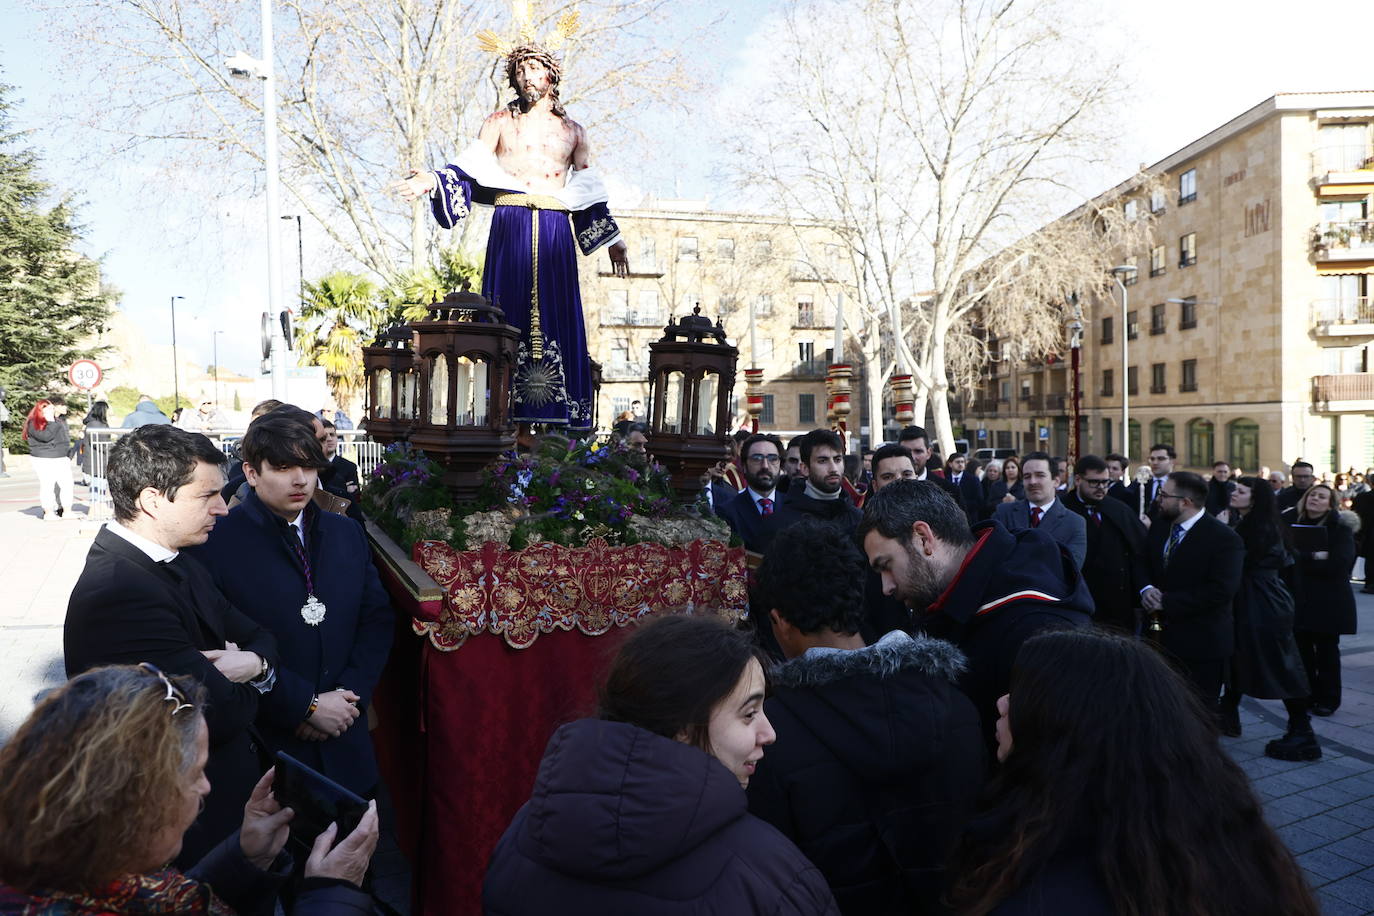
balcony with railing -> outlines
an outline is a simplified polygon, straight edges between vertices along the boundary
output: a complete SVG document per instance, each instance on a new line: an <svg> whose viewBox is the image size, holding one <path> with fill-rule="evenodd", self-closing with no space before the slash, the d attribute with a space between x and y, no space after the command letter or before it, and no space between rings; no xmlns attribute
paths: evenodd
<svg viewBox="0 0 1374 916"><path fill-rule="evenodd" d="M603 327L661 327L665 322L660 310L648 310L638 311L631 310L605 313L602 322Z"/></svg>
<svg viewBox="0 0 1374 916"><path fill-rule="evenodd" d="M1330 221L1318 224L1312 231L1311 246L1314 257L1319 262L1335 262L1374 261L1374 220L1362 219L1358 220Z"/></svg>
<svg viewBox="0 0 1374 916"><path fill-rule="evenodd" d="M625 361L612 359L603 366L603 381L646 381L648 377L647 364L643 362Z"/></svg>
<svg viewBox="0 0 1374 916"><path fill-rule="evenodd" d="M1313 404L1316 411L1324 413L1374 413L1374 373L1347 373L1313 377Z"/></svg>
<svg viewBox="0 0 1374 916"><path fill-rule="evenodd" d="M995 416L998 408L998 399L987 397L979 397L973 399L970 403L969 408L969 412L974 415L985 416Z"/></svg>
<svg viewBox="0 0 1374 916"><path fill-rule="evenodd" d="M1323 345L1345 347L1362 345L1374 341L1374 298L1368 297L1314 300L1311 304L1311 321L1314 337Z"/></svg>
<svg viewBox="0 0 1374 916"><path fill-rule="evenodd" d="M798 360L786 374L791 379L824 380L828 373L828 362L823 359Z"/></svg>
<svg viewBox="0 0 1374 916"><path fill-rule="evenodd" d="M1039 414L1057 414L1065 412L1067 401L1067 395L1063 393L1052 393L1031 395L1027 402L1027 407L1031 412Z"/></svg>
<svg viewBox="0 0 1374 916"><path fill-rule="evenodd" d="M1366 144L1321 147L1312 153L1313 178L1317 186L1318 193L1350 193L1342 186L1374 183L1374 148Z"/></svg>

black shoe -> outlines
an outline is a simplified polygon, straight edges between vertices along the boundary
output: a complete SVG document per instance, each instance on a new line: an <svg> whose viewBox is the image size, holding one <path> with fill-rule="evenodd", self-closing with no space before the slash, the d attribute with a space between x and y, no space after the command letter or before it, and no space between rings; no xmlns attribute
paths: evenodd
<svg viewBox="0 0 1374 916"><path fill-rule="evenodd" d="M1311 715L1322 717L1329 717L1336 711L1334 707L1318 704L1314 704L1308 709Z"/></svg>
<svg viewBox="0 0 1374 916"><path fill-rule="evenodd" d="M1238 707L1229 707L1223 706L1220 711L1218 719L1218 726L1221 734L1227 737L1238 738L1243 734L1239 718Z"/></svg>
<svg viewBox="0 0 1374 916"><path fill-rule="evenodd" d="M55 511L57 517L61 518L64 514L64 508L57 508Z"/></svg>
<svg viewBox="0 0 1374 916"><path fill-rule="evenodd" d="M1303 733L1291 733L1282 738L1268 742L1265 748L1265 756L1275 759L1289 761L1310 761L1322 758L1322 752L1315 735L1310 730Z"/></svg>

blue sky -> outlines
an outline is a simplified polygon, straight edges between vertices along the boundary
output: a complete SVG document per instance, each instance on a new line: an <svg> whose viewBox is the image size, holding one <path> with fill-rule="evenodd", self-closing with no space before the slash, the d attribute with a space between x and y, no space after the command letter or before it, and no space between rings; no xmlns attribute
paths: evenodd
<svg viewBox="0 0 1374 916"><path fill-rule="evenodd" d="M265 296L265 252L259 237L265 212L259 202L216 204L199 219L168 222L148 218L149 207L132 195L145 184L131 179L147 163L91 163L88 151L61 144L46 123L58 77L54 62L58 52L41 37L41 15L17 0L0 0L0 79L16 87L18 126L32 130L27 142L41 154L46 178L79 196L81 220L89 227L85 253L104 258L106 279L124 291L123 309L143 326L153 343L170 342L169 296L185 296L178 304L178 344L204 364L211 362L212 334L220 329L220 363L245 371L256 372L259 316ZM1278 91L1374 89L1374 70L1355 40L1343 51L1340 34L1367 36L1374 25L1374 6L1366 0L1328 0L1316 8L1279 0L1246 3L1239 0L1159 0L1148 5L1126 0L1103 0L1093 6L1105 23L1100 39L1121 53L1132 90L1121 112L1121 135L1115 165L1104 173L1104 187L1141 164L1154 162ZM709 197L716 206L729 207L708 181L713 162L708 130L676 130L663 141L678 166L674 181L653 183L630 171L613 176L617 185L663 196ZM741 63L738 50L778 0L728 4L714 42L692 51L704 72L719 74L727 92ZM294 227L285 227L285 275L296 275ZM312 233L306 228L306 277L330 268L311 253ZM709 14L713 8L698 2L692 9Z"/></svg>

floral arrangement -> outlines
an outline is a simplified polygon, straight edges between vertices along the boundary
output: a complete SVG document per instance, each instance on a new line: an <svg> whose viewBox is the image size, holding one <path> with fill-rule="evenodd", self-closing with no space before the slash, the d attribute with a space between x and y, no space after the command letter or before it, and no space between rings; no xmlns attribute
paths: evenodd
<svg viewBox="0 0 1374 916"><path fill-rule="evenodd" d="M443 540L459 550L474 549L489 540L517 549L542 541L575 547L598 537L613 545L650 541L674 545L701 538L730 541L729 527L712 515L678 507L667 471L645 453L631 450L622 442L599 439L571 440L555 434L545 434L530 452L505 452L490 464L475 502L456 507L441 481L442 469L423 455L397 445L389 446L363 489L364 510L392 537L408 551L416 540Z"/></svg>

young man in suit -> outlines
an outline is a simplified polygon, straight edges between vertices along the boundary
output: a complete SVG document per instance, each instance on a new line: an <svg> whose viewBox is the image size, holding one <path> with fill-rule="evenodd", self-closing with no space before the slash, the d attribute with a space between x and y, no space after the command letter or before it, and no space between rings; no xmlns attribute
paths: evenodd
<svg viewBox="0 0 1374 916"><path fill-rule="evenodd" d="M1043 452L1031 452L1022 458L1021 471L1026 498L1009 503L998 504L992 518L1013 533L1030 528L1038 529L1048 534L1069 553L1078 569L1082 569L1086 558L1087 538L1084 520L1067 509L1056 497L1059 469L1054 458Z"/></svg>
<svg viewBox="0 0 1374 916"><path fill-rule="evenodd" d="M320 470L329 466L310 426L290 416L270 415L253 421L240 444L250 492L211 533L204 546L193 551L226 595L275 636L281 651L276 689L262 702L256 724L272 751L284 751L360 795L373 795L378 779L377 766L364 715L389 654L396 617L372 561L364 530L346 517L319 509L312 501Z"/></svg>
<svg viewBox="0 0 1374 916"><path fill-rule="evenodd" d="M1204 512L1207 487L1201 476L1190 472L1171 472L1157 496L1159 507L1157 523L1151 526L1147 541L1151 583L1141 590L1142 605L1147 612L1158 613L1162 629L1160 644L1193 685L1209 710L1216 715L1227 662L1234 650L1233 601L1241 585L1244 547L1240 537L1225 524Z"/></svg>
<svg viewBox="0 0 1374 916"><path fill-rule="evenodd" d="M1111 483L1105 460L1093 455L1084 455L1074 467L1075 487L1063 496L1064 507L1085 520L1087 548L1083 574L1095 603L1094 622L1131 634L1137 633L1139 592L1150 580L1145 544L1146 530L1135 514L1119 502L1104 497Z"/></svg>
<svg viewBox="0 0 1374 916"><path fill-rule="evenodd" d="M1175 449L1170 445L1158 443L1151 446L1148 457L1152 479L1146 486L1144 505L1147 521L1142 520L1148 527L1158 518L1159 510L1158 496L1168 475L1173 472L1173 466L1177 456ZM1129 488L1129 504L1139 510L1141 485L1137 482L1133 482Z"/></svg>
<svg viewBox="0 0 1374 916"><path fill-rule="evenodd" d="M751 552L763 552L765 545L763 538L765 520L777 510L780 497L777 488L784 449L781 440L775 435L759 433L751 435L744 441L741 451L744 463L746 488L723 505L718 514L723 517Z"/></svg>
<svg viewBox="0 0 1374 916"><path fill-rule="evenodd" d="M1126 472L1129 466L1129 460L1123 455L1116 453L1109 453L1104 460L1106 464L1110 483L1107 490L1107 496L1117 500L1128 506L1132 505L1131 500L1131 494L1126 477Z"/></svg>
<svg viewBox="0 0 1374 916"><path fill-rule="evenodd" d="M956 502L960 502L959 494L942 471L929 469L928 465L933 456L928 435L924 427L912 425L904 428L899 435L898 444L907 450L916 472L916 479L934 483L955 498Z"/></svg>
<svg viewBox="0 0 1374 916"><path fill-rule="evenodd" d="M97 533L82 573L71 594L64 629L65 670L69 678L98 665L150 663L170 675L191 675L209 691L205 711L210 749L206 772L212 787L200 815L185 836L178 862L190 865L241 826L244 806L264 768L251 727L263 698L271 695L276 682L277 646L272 634L234 607L199 563L185 555L184 549L204 542L226 508L220 493L225 455L204 436L164 424L146 424L120 438L110 451L107 474L115 518Z"/></svg>
<svg viewBox="0 0 1374 916"><path fill-rule="evenodd" d="M978 523L983 501L983 495L981 482L975 473L967 469L967 456L962 453L954 453L946 464L946 478L954 489L971 525Z"/></svg>

